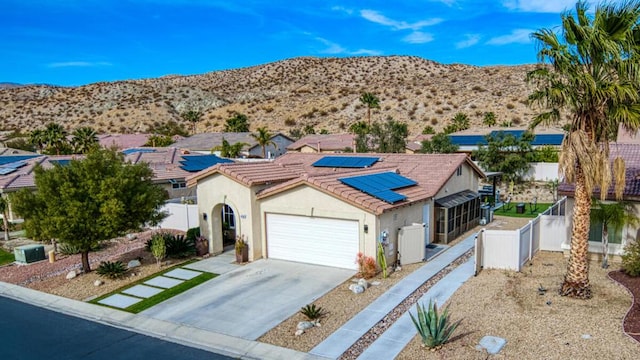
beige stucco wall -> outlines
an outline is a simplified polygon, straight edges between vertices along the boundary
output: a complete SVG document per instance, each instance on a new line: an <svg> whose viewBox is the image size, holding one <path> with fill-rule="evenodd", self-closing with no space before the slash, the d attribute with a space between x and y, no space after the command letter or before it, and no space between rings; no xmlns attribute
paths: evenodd
<svg viewBox="0 0 640 360"><path fill-rule="evenodd" d="M479 179L478 175L468 164L464 163L462 165L462 173L459 177L455 172L437 194L435 198L438 199L450 195L457 193L464 190L470 190L476 192L478 189Z"/></svg>
<svg viewBox="0 0 640 360"><path fill-rule="evenodd" d="M321 191L305 185L302 185L297 187L261 200L261 222L263 226L261 235L262 239L263 256L267 257L266 250L266 229L264 226L266 217L266 213L274 213L294 215L324 217L359 221L358 225L360 238L359 250L366 255L376 257L376 219L375 215L349 204ZM364 227L365 223L368 227L367 235L364 232ZM353 254L355 262L357 254Z"/></svg>
<svg viewBox="0 0 640 360"><path fill-rule="evenodd" d="M236 223L236 235L244 235L246 240L249 244L249 260L260 258L262 253L261 242L255 240L260 238L260 228L259 211L255 197L255 190L220 174L215 174L207 178L200 180L197 187L198 207L201 234L209 240L211 253L219 253L223 251L221 243L214 242L214 232L221 228L221 223L215 221L221 216L214 213L214 207L218 211L219 205L224 204L231 206L235 213ZM207 221L203 219L202 213L207 213Z"/></svg>
<svg viewBox="0 0 640 360"><path fill-rule="evenodd" d="M423 222L423 208L425 204L431 204L430 215L430 238L433 239L434 235L433 231L434 227L433 222L433 206L432 201L424 201L426 202L417 203L396 209L382 214L379 218L376 235L379 236L385 230L388 234L388 244L385 250L385 254L387 258L387 264L390 265L397 260L398 238L399 229L404 226L410 225Z"/></svg>

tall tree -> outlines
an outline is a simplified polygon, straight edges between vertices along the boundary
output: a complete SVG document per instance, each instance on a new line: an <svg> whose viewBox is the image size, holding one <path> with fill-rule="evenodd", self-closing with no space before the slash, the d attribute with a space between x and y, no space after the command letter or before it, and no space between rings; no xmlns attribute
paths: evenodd
<svg viewBox="0 0 640 360"><path fill-rule="evenodd" d="M388 118L384 123L374 122L370 128L371 144L375 151L381 153L404 153L406 149L406 138L408 135L408 127L406 123L393 120L392 118Z"/></svg>
<svg viewBox="0 0 640 360"><path fill-rule="evenodd" d="M363 105L364 104L367 108L367 117L368 123L370 126L371 122L371 110L380 107L379 105L379 101L378 97L374 94L369 92L365 92L363 93L362 93L359 99Z"/></svg>
<svg viewBox="0 0 640 360"><path fill-rule="evenodd" d="M196 134L197 127L197 123L200 121L203 114L199 111L193 110L189 110L182 113L181 116L184 120L191 123L192 125L192 134Z"/></svg>
<svg viewBox="0 0 640 360"><path fill-rule="evenodd" d="M349 128L350 132L356 135L355 142L355 152L361 153L368 152L370 147L369 146L370 138L369 140L370 126L366 122L362 121L357 122L352 124Z"/></svg>
<svg viewBox="0 0 640 360"><path fill-rule="evenodd" d="M606 203L596 200L596 205L591 210L591 221L602 223L602 254L603 258L602 263L602 268L608 268L608 260L609 228L620 229L625 225L630 225L634 226L638 224L639 220L633 205L625 202L620 202Z"/></svg>
<svg viewBox="0 0 640 360"><path fill-rule="evenodd" d="M453 153L457 152L459 148L458 145L452 143L450 138L447 134L443 133L438 133L429 140L425 140L420 144L422 144L420 152L423 153Z"/></svg>
<svg viewBox="0 0 640 360"><path fill-rule="evenodd" d="M480 146L473 154L483 169L487 171L493 171L502 172L505 179L509 181L519 182L530 167L529 160L533 153L531 143L534 135L530 132L525 132L521 137L517 138L511 134L499 132L494 135L487 135L485 138L487 142L487 146Z"/></svg>
<svg viewBox="0 0 640 360"><path fill-rule="evenodd" d="M257 142L261 146L262 150L262 157L266 159L266 147L269 145L273 145L277 150L277 145L272 139L273 136L266 127L257 127L257 133L252 133L251 135Z"/></svg>
<svg viewBox="0 0 640 360"><path fill-rule="evenodd" d="M538 57L542 65L527 75L527 80L537 86L528 99L540 112L534 119L532 126L561 120L563 111L568 111L571 117L569 132L563 143L559 161L559 169L564 175L566 182L575 183L575 196L570 253L567 270L560 291L561 295L583 298L592 298L592 291L589 279L588 244L591 204L591 195L595 186L600 185L602 200L606 197L613 178L615 178L615 196L619 199L623 196L625 167L624 162L619 156L614 160L613 175L610 167L608 137L609 129L620 124L628 130L635 131L640 127L640 63L638 59L638 42L640 11L640 3L636 0L618 3L604 3L597 5L593 15L588 14L588 5L584 2L577 2L574 12L566 12L561 15L562 26L560 35L551 29L542 29L531 34L539 48Z"/></svg>
<svg viewBox="0 0 640 360"><path fill-rule="evenodd" d="M490 127L495 126L497 123L496 117L495 113L491 112L485 112L484 115L483 120L483 124Z"/></svg>
<svg viewBox="0 0 640 360"><path fill-rule="evenodd" d="M86 154L91 150L99 145L97 134L93 128L89 127L81 127L74 130L71 142L74 148L74 152L77 153Z"/></svg>
<svg viewBox="0 0 640 360"><path fill-rule="evenodd" d="M8 216L9 204L6 198L0 195L0 214L2 214L3 218L3 222L4 240L7 241L9 240L9 225Z"/></svg>
<svg viewBox="0 0 640 360"><path fill-rule="evenodd" d="M37 130L32 130L29 134L29 141L36 149L39 153L43 152L45 141L44 131L39 129L35 129Z"/></svg>
<svg viewBox="0 0 640 360"><path fill-rule="evenodd" d="M46 147L46 151L49 153L53 153L59 155L69 149L69 144L66 137L67 133L63 126L59 124L51 122L47 125L44 131L43 136L44 143Z"/></svg>
<svg viewBox="0 0 640 360"><path fill-rule="evenodd" d="M224 128L224 132L249 132L249 124L248 117L241 113L235 113L231 118L227 119Z"/></svg>
<svg viewBox="0 0 640 360"><path fill-rule="evenodd" d="M211 150L212 153L216 151L220 151L220 156L227 158L235 158L239 157L244 146L248 145L247 143L239 142L231 144L224 138L222 140L222 144L214 147Z"/></svg>
<svg viewBox="0 0 640 360"><path fill-rule="evenodd" d="M167 192L152 182L153 173L146 163L134 164L125 162L123 156L113 150L97 149L88 154L84 160L73 160L66 166L56 166L50 169L45 169L39 165L34 168L36 191L24 189L12 195L11 202L14 210L25 219L24 224L28 235L38 239L52 239L78 247L81 251L82 267L85 272L91 271L88 254L91 250L104 240L123 235L126 231L135 230L148 223L154 224L160 221L166 214L160 212L160 208L167 198Z"/></svg>

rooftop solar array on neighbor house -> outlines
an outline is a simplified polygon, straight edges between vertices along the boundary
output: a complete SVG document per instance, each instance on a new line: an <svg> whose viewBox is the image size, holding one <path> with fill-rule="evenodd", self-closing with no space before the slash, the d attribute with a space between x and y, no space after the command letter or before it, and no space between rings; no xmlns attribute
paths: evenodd
<svg viewBox="0 0 640 360"><path fill-rule="evenodd" d="M43 156L41 155L10 155L8 156L0 156L0 166L2 166L13 163L28 160L36 157Z"/></svg>
<svg viewBox="0 0 640 360"><path fill-rule="evenodd" d="M448 135L452 143L459 146L465 146L488 145L484 135ZM564 138L564 134L535 134L532 143L533 146L553 145L557 146L561 145ZM500 133L508 134L520 139L525 130L495 130L488 134L492 137L496 137Z"/></svg>
<svg viewBox="0 0 640 360"><path fill-rule="evenodd" d="M364 175L338 179L344 184L361 191L379 199L392 204L399 201L407 199L406 196L392 191L393 190L418 184L417 182L411 179L404 177L393 172L385 172L376 174Z"/></svg>
<svg viewBox="0 0 640 360"><path fill-rule="evenodd" d="M36 156L30 156L26 159L25 156L8 156L4 157L0 157L0 175L6 175L11 173L17 171L17 169L26 165L27 164L26 160ZM10 158L14 161L9 162L4 158Z"/></svg>
<svg viewBox="0 0 640 360"><path fill-rule="evenodd" d="M61 166L65 166L69 164L71 160L69 159L50 159L49 162L55 165L56 164L60 165Z"/></svg>
<svg viewBox="0 0 640 360"><path fill-rule="evenodd" d="M181 167L183 170L191 172L197 172L220 163L231 163L234 161L227 159L221 158L215 155L185 155L179 162L182 164Z"/></svg>
<svg viewBox="0 0 640 360"><path fill-rule="evenodd" d="M369 167L375 163L380 159L376 157L359 157L337 156L325 156L312 164L312 166L317 167L349 168L364 168Z"/></svg>
<svg viewBox="0 0 640 360"><path fill-rule="evenodd" d="M156 152L156 149L148 148L131 148L123 150L122 149L122 153L125 155L130 155L134 153L151 153Z"/></svg>

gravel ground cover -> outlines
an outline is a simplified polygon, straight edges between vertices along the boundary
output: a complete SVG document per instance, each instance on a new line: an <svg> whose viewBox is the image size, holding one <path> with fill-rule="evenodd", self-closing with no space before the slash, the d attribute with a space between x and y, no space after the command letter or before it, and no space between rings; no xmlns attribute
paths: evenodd
<svg viewBox="0 0 640 360"><path fill-rule="evenodd" d="M452 320L463 319L452 341L439 350L432 352L421 347L419 338L415 337L397 359L606 359L638 359L640 355L640 344L625 334L622 329L623 319L631 304L631 298L624 288L608 278L607 272L596 262L591 262L590 279L593 288L594 298L590 300L580 300L559 296L558 292L566 267L566 259L561 253L541 252L533 259L533 264L519 273L500 270L485 270L465 283L449 300ZM507 344L499 354L490 356L484 351L477 350L476 345L485 334L506 338ZM544 295L538 295L540 285L547 290Z"/></svg>

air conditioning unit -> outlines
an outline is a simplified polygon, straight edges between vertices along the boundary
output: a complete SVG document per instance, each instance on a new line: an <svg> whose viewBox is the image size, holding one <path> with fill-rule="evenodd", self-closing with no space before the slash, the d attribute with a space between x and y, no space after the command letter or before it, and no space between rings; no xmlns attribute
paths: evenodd
<svg viewBox="0 0 640 360"><path fill-rule="evenodd" d="M26 264L35 262L45 260L45 253L43 245L25 245L14 248L14 252L15 260L20 263Z"/></svg>

